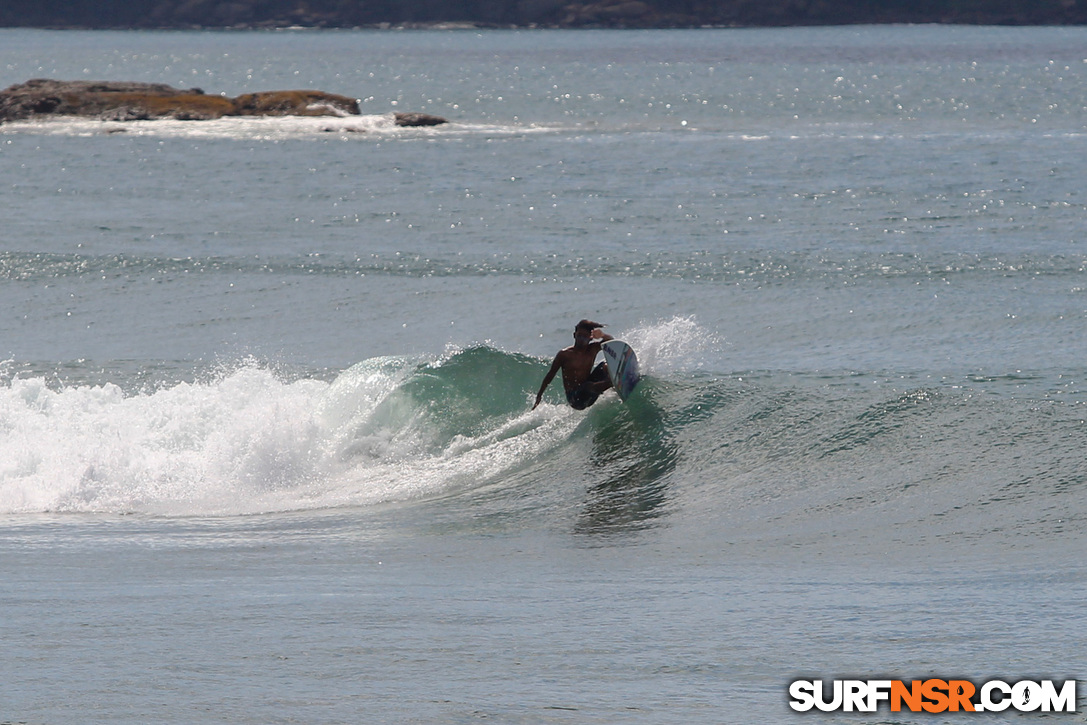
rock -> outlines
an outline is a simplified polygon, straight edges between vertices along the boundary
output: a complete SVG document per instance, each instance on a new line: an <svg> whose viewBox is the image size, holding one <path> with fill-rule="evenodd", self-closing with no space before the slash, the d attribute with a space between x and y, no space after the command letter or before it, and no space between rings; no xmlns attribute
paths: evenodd
<svg viewBox="0 0 1087 725"><path fill-rule="evenodd" d="M225 116L256 115L348 116L360 114L357 100L343 96L319 91L278 91L248 94L233 99L220 95L207 95L200 89L180 90L164 84L90 81L60 81L45 79L34 79L0 91L0 122L27 119L42 116L65 115L97 117L105 120L120 121L171 118L181 120L208 120Z"/></svg>
<svg viewBox="0 0 1087 725"><path fill-rule="evenodd" d="M277 91L246 94L234 99L234 115L283 116L289 115L308 116L344 116L360 114L357 99L317 91L297 90L295 91Z"/></svg>
<svg viewBox="0 0 1087 725"><path fill-rule="evenodd" d="M437 116L415 112L396 112L394 116L395 125L405 127L411 127L434 126L448 123L447 119Z"/></svg>

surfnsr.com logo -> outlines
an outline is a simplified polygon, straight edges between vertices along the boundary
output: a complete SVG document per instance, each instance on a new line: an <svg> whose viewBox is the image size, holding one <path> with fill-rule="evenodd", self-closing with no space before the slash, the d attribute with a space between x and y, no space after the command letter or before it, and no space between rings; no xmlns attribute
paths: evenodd
<svg viewBox="0 0 1087 725"><path fill-rule="evenodd" d="M874 712L885 702L892 712L903 711L936 713L951 712L999 712L1011 709L1021 712L1076 712L1076 680L1066 680L1059 686L1052 680L1022 680L1011 684L999 680L987 681L979 687L969 680L926 679L907 682L900 680L833 680L830 688L825 688L823 680L795 680L789 686L789 705L795 711L806 712L815 709L821 711Z"/></svg>

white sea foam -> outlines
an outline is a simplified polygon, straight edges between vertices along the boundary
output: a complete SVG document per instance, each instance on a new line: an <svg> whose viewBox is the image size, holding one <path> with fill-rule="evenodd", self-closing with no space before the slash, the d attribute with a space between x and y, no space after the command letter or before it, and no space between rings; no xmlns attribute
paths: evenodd
<svg viewBox="0 0 1087 725"><path fill-rule="evenodd" d="M533 133L550 130L546 128L457 122L451 119L449 123L437 126L407 127L396 125L394 113L361 115L337 116L230 117L208 120L180 120L166 119L119 122L80 117L57 117L3 124L0 133L72 136L120 135L159 138L200 139L227 139L271 141L330 138L355 139L399 137L475 135L484 134L488 136Z"/></svg>
<svg viewBox="0 0 1087 725"><path fill-rule="evenodd" d="M0 391L0 408L5 430L0 442L0 510L9 511L211 511L231 508L233 501L258 499L279 489L294 487L315 474L324 464L320 429L312 414L312 401L325 385L311 380L282 385L268 370L244 368L210 384L181 384L151 393L127 396L114 384L49 389L41 378L17 379Z"/></svg>
<svg viewBox="0 0 1087 725"><path fill-rule="evenodd" d="M209 382L183 383L150 392L127 395L114 384L52 388L40 377L16 378L0 390L0 512L140 512L170 515L209 514L224 515L356 505L424 496L462 482L496 475L529 453L562 438L572 425L564 410L550 409L516 415L479 435L457 435L450 441L437 439L428 413L433 401L416 401L399 389L416 365L403 358L378 358L353 367L331 383L308 379L285 382L268 369L249 364Z"/></svg>
<svg viewBox="0 0 1087 725"><path fill-rule="evenodd" d="M643 324L623 334L624 340L634 348L637 353L642 372L661 374L672 372L690 372L699 369L709 362L719 351L721 343L717 333L702 326L691 316L676 316L670 319Z"/></svg>

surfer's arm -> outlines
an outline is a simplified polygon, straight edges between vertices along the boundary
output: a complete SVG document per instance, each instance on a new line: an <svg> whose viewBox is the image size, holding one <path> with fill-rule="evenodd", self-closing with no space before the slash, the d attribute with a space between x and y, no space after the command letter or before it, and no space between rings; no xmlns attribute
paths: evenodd
<svg viewBox="0 0 1087 725"><path fill-rule="evenodd" d="M532 408L534 410L540 403L543 395L546 389L552 381L557 373L561 369L562 363L562 353L560 352L555 358L550 369L545 377L537 394L535 402Z"/></svg>
<svg viewBox="0 0 1087 725"><path fill-rule="evenodd" d="M603 332L600 328L597 328L592 331L591 336L595 341L604 342L609 341L615 339L614 337L608 334Z"/></svg>

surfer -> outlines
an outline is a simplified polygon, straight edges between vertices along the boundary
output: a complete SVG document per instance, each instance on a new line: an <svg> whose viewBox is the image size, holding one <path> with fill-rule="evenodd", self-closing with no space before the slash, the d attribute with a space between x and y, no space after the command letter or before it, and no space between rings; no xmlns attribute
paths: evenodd
<svg viewBox="0 0 1087 725"><path fill-rule="evenodd" d="M575 409L582 410L595 403L598 396L612 386L609 376L606 362L602 362L594 369L593 364L601 348L601 342L615 339L601 330L602 324L584 319L577 323L574 332L574 344L559 351L556 355L550 369L545 377L537 395L533 410L540 404L544 392L560 369L568 403Z"/></svg>

